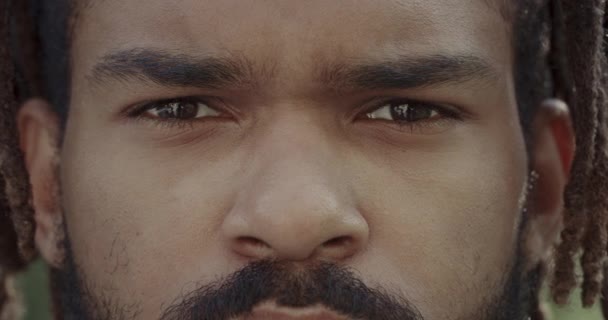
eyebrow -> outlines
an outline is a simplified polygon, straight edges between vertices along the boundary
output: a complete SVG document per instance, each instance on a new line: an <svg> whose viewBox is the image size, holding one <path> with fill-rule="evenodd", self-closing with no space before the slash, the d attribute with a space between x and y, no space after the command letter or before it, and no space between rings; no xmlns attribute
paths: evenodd
<svg viewBox="0 0 608 320"><path fill-rule="evenodd" d="M254 63L244 58L235 56L221 57L205 57L199 58L184 54L175 54L164 51L140 48L114 52L105 56L93 67L90 79L93 83L105 83L109 80L128 81L133 79L152 82L165 87L195 87L215 89L229 87L252 87L273 73L267 70L256 69ZM354 64L338 63L319 66L317 77L322 87L337 92L367 89L407 89L452 84L458 84L472 80L493 78L497 73L490 63L479 57L468 54L455 55L403 56L387 60L358 62Z"/></svg>
<svg viewBox="0 0 608 320"><path fill-rule="evenodd" d="M420 57L409 57L403 56L396 59L373 63L366 63L354 65L338 65L326 68L320 77L332 88L338 90L348 89L352 90L363 89L406 89L453 84L459 84L473 80L486 80L494 78L498 73L492 65L482 58L472 55L433 55Z"/></svg>
<svg viewBox="0 0 608 320"><path fill-rule="evenodd" d="M110 80L127 81L133 79L152 82L159 85L169 87L199 87L216 88L229 85L242 86L253 83L253 64L245 59L234 57L206 57L198 58L183 54L175 54L160 50L146 49L131 49L111 53L105 56L93 67L90 80L95 83L104 83Z"/></svg>

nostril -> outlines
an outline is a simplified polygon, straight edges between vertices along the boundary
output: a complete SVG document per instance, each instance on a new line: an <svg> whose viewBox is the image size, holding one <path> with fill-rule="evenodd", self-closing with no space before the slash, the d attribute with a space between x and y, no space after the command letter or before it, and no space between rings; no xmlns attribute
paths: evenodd
<svg viewBox="0 0 608 320"><path fill-rule="evenodd" d="M240 255L249 258L258 259L262 259L269 258L272 254L272 249L270 245L264 241L258 238L249 236L244 236L236 238L233 242L233 250Z"/></svg>
<svg viewBox="0 0 608 320"><path fill-rule="evenodd" d="M354 242L353 238L349 236L339 236L341 237L336 237L329 240L324 243L323 242L323 247L328 248L348 247L349 246Z"/></svg>
<svg viewBox="0 0 608 320"><path fill-rule="evenodd" d="M270 246L265 242L259 239L254 237L244 236L245 237L240 237L236 240L242 245L251 247L264 248L270 248Z"/></svg>

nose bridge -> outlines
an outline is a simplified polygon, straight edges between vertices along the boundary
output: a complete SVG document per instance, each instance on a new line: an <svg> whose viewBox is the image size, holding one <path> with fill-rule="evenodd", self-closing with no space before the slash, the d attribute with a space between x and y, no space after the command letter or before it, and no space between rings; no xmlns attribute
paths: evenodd
<svg viewBox="0 0 608 320"><path fill-rule="evenodd" d="M243 187L233 208L226 219L225 228L234 249L240 254L256 258L274 258L292 260L305 260L317 254L338 259L351 255L367 236L367 227L365 221L358 213L348 190L348 186L341 178L340 164L330 142L324 135L322 129L299 124L291 126L279 126L266 136L257 140L251 168L251 176Z"/></svg>
<svg viewBox="0 0 608 320"><path fill-rule="evenodd" d="M299 135L295 132L293 133L281 133L275 137L269 138L269 142L262 146L258 156L259 171L255 174L263 181L268 180L269 182L289 184L306 184L319 186L324 185L328 187L329 181L334 179L333 175L338 175L339 173L335 167L337 162L327 142L322 135L315 135L303 133Z"/></svg>
<svg viewBox="0 0 608 320"><path fill-rule="evenodd" d="M265 133L261 134L258 140L256 148L260 152L256 152L257 158L264 164L271 164L264 155L272 155L281 156L281 159L274 158L277 160L288 160L289 157L300 158L299 162L304 163L313 164L319 161L330 160L335 150L332 146L328 126L323 123L325 119L312 112L300 112L296 108L292 114L277 114L274 119L274 123Z"/></svg>
<svg viewBox="0 0 608 320"><path fill-rule="evenodd" d="M318 197L320 192L324 193L326 197L337 198L346 196L346 185L338 183L342 174L339 157L336 147L332 146L332 142L323 126L312 119L295 115L280 121L276 121L277 124L257 141L253 152L251 165L254 169L250 183L257 186L260 192L265 189L274 193L279 192L284 192L286 196L296 197L303 200L308 196Z"/></svg>

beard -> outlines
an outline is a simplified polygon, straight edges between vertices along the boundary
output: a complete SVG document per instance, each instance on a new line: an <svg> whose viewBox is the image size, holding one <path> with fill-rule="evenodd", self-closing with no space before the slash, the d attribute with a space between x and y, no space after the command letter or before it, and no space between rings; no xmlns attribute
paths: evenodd
<svg viewBox="0 0 608 320"><path fill-rule="evenodd" d="M322 306L339 314L352 319L425 320L417 308L404 297L379 287L370 288L348 268L327 262L314 264L304 269L288 262L265 260L252 263L222 280L202 286L178 298L161 313L160 320L221 320L247 317L257 305L267 302L273 302L280 306L295 308ZM51 268L51 279L56 319L99 320L118 320L137 319L141 311L139 304L121 302L90 285L85 272L76 264L66 226L62 224L61 231L65 235L61 245L65 253L65 259L61 268ZM487 299L487 303L473 315L469 315L461 319L494 320L527 320L531 304L538 292L540 281L540 267L526 274L522 270L524 264L521 246L521 239L525 224L525 217L521 223L518 243L510 270L502 280L502 286L498 293Z"/></svg>
<svg viewBox="0 0 608 320"><path fill-rule="evenodd" d="M368 287L351 269L329 262L309 263L305 265L284 261L263 260L250 263L241 269L222 279L199 287L177 298L161 313L159 320L212 320L247 319L255 307L273 301L278 307L301 308L321 306L350 319L367 320L425 320L418 308L405 297L381 287ZM139 303L124 303L92 285L83 269L76 262L64 214L61 224L56 226L60 241L57 245L64 253L62 267L50 269L50 276L56 320L121 320L138 319L142 310ZM469 320L528 320L537 309L538 296L542 278L542 264L525 273L523 268L527 263L523 250L529 217L527 209L529 192L534 188L535 178L526 182L526 190L521 199L522 207L512 262L502 278L495 293L484 299L485 303L472 314L463 316L452 316L448 319Z"/></svg>

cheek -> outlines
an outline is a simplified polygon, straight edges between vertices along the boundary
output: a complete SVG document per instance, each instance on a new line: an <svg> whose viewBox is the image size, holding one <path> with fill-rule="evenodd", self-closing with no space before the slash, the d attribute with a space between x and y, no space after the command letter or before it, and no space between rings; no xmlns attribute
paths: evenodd
<svg viewBox="0 0 608 320"><path fill-rule="evenodd" d="M208 276L223 273L226 267L214 264L222 259L206 259L205 257L218 257L221 253L216 230L220 224L222 215L228 210L235 187L231 183L236 180L233 168L240 167L226 156L221 163L198 151L161 153L137 146L118 134L109 130L95 129L88 132L101 132L105 134L91 134L76 125L68 128L62 155L62 199L76 261L93 285L111 288L120 301L146 301L143 310L158 310L158 306L178 296L184 285L194 279L204 281Z"/></svg>
<svg viewBox="0 0 608 320"><path fill-rule="evenodd" d="M394 274L400 274L404 285L415 286L417 300L428 307L430 313L450 310L450 314L470 314L482 306L486 297L497 294L515 253L521 209L519 203L526 176L526 156L519 128L495 125L481 133L473 131L455 135L446 146L429 151L409 150L397 153L375 152L383 157L361 156L367 159L356 172L367 172L357 184L363 209L372 229L373 247L377 255L383 255L395 269ZM452 318L447 314L437 314L437 318ZM467 304L458 298L467 296Z"/></svg>

